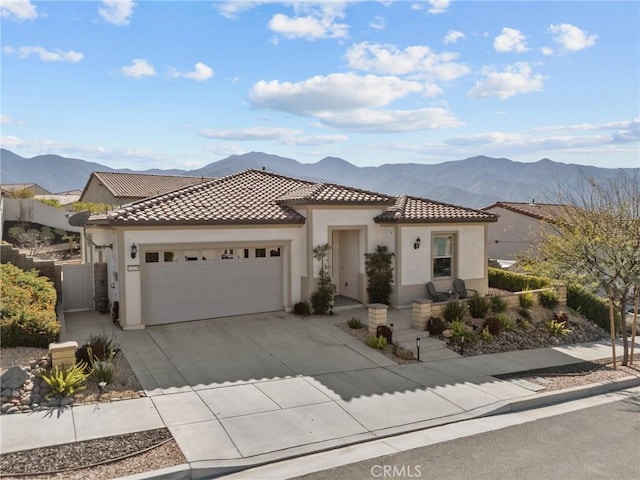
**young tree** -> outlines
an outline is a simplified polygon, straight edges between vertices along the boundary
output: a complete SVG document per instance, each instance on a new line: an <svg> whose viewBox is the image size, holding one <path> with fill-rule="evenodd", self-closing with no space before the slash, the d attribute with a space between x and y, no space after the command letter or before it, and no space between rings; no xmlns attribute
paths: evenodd
<svg viewBox="0 0 640 480"><path fill-rule="evenodd" d="M313 250L313 258L320 263L319 270L319 278L317 290L312 293L311 300L313 310L315 314L324 314L328 313L331 307L335 290L335 286L331 283L331 279L329 273L328 256L331 248L328 243L316 246Z"/></svg>
<svg viewBox="0 0 640 480"><path fill-rule="evenodd" d="M621 170L616 177L602 180L584 177L576 187L563 190L559 193L559 203L564 206L547 212L549 228L540 228L534 248L536 252L530 259L535 270L560 278L574 280L579 279L582 283L598 286L620 312L618 327L612 318L612 342L618 332L623 338L623 365L627 365L629 358L628 332L625 323L625 315L627 302L635 287L640 284L640 179L637 174L631 175Z"/></svg>
<svg viewBox="0 0 640 480"><path fill-rule="evenodd" d="M393 290L393 274L392 259L394 254L388 251L387 246L378 245L373 253L365 253L365 270L368 280L368 285L367 290L370 303L380 303L389 305L390 301L390 297Z"/></svg>

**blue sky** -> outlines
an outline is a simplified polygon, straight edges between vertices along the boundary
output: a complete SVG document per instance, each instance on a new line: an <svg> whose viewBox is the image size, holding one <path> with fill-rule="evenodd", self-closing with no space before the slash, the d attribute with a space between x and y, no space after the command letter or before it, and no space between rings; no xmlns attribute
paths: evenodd
<svg viewBox="0 0 640 480"><path fill-rule="evenodd" d="M427 1L283 2L106 0L77 2L65 1L0 0L2 29L1 76L2 146L26 157L48 153L96 161L115 168L197 168L231 155L259 151L293 158L306 163L335 155L362 167L390 163L435 163L484 155L526 162L547 158L561 162L610 167L640 167L640 2L586 1Z"/></svg>

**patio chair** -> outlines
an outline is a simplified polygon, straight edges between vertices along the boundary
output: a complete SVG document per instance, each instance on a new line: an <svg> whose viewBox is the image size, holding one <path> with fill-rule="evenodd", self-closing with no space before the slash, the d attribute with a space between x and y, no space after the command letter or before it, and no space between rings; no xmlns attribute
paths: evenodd
<svg viewBox="0 0 640 480"><path fill-rule="evenodd" d="M454 280L453 285L454 291L459 299L466 299L473 295L479 293L475 290L466 288L464 280L458 278Z"/></svg>
<svg viewBox="0 0 640 480"><path fill-rule="evenodd" d="M447 292L441 292L437 291L435 286L431 281L426 284L428 294L430 299L434 302L443 302L447 301L448 297L449 296Z"/></svg>

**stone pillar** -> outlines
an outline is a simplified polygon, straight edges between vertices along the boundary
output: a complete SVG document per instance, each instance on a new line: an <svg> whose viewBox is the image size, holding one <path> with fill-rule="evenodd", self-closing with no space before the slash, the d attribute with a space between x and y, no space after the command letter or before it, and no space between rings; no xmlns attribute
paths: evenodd
<svg viewBox="0 0 640 480"><path fill-rule="evenodd" d="M387 321L387 312L388 306L384 304L375 303L368 305L368 330L370 336L375 336L377 327L381 325L386 325Z"/></svg>
<svg viewBox="0 0 640 480"><path fill-rule="evenodd" d="M67 341L69 342L57 343L53 343L49 344L49 350L52 362L52 367L68 368L74 365L76 361L75 355L78 348L78 345L76 341Z"/></svg>
<svg viewBox="0 0 640 480"><path fill-rule="evenodd" d="M557 284L553 286L559 298L559 301L560 305L566 306L567 302L567 286L563 284Z"/></svg>
<svg viewBox="0 0 640 480"><path fill-rule="evenodd" d="M432 315L432 301L433 300L422 298L412 300L412 327L421 330L425 330L429 319Z"/></svg>

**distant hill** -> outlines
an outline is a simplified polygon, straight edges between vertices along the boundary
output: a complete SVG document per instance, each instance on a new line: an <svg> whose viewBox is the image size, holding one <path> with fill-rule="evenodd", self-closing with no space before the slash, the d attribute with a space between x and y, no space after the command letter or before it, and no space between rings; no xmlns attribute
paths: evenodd
<svg viewBox="0 0 640 480"><path fill-rule="evenodd" d="M143 173L219 177L250 168L256 168L315 181L325 181L342 184L393 195L408 194L440 201L477 208L499 201L554 201L553 194L558 185L570 184L583 174L597 178L605 178L615 175L617 170L554 162L546 158L532 163L517 162L504 158L494 158L482 156L430 165L412 163L402 164L387 164L376 167L358 167L338 157L327 157L315 163L302 163L292 159L259 152L252 152L242 155L233 155L195 170L147 170ZM137 172L129 169L117 170L97 163L54 155L43 155L27 159L8 150L0 149L1 183L36 183L53 192L84 188L92 171L112 171Z"/></svg>

